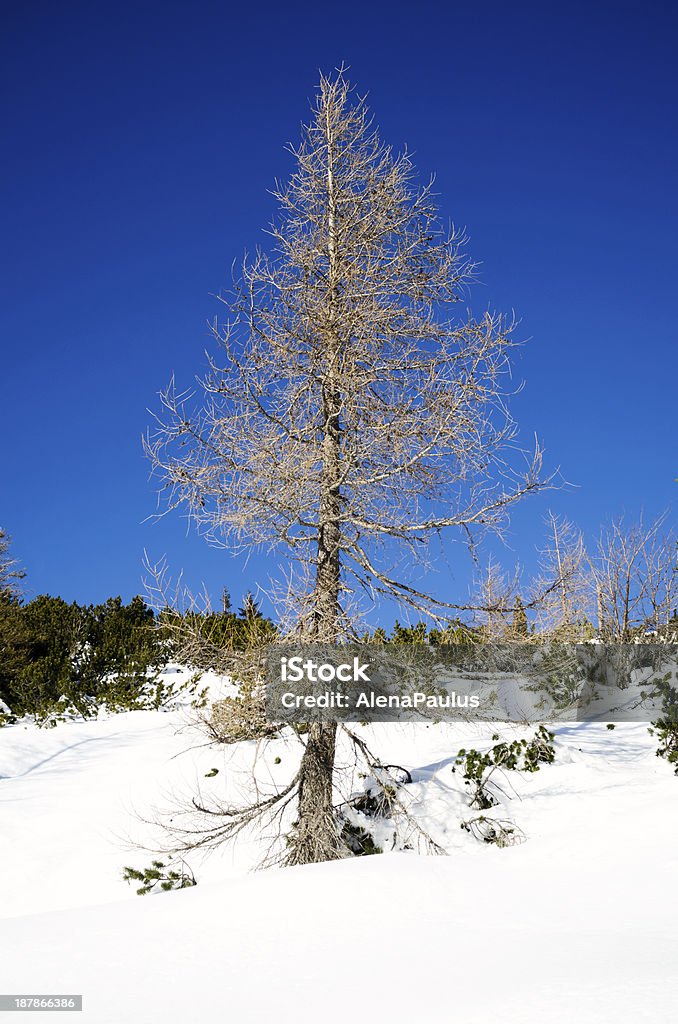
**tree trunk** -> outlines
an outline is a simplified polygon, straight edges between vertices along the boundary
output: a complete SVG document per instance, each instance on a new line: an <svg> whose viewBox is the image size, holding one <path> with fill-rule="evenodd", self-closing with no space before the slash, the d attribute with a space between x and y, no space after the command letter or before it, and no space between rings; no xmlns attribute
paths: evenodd
<svg viewBox="0 0 678 1024"><path fill-rule="evenodd" d="M606 639L606 626L604 610L603 593L602 586L599 581L597 585L597 590L596 594L597 600L597 612L598 634L601 639Z"/></svg>
<svg viewBox="0 0 678 1024"><path fill-rule="evenodd" d="M340 838L335 819L332 797L336 734L336 723L315 723L310 727L300 770L299 793L299 815L291 842L292 849L288 859L291 864L312 863L336 859L344 855L346 851Z"/></svg>
<svg viewBox="0 0 678 1024"><path fill-rule="evenodd" d="M315 641L332 644L339 639L340 618L341 480L341 427L340 423L341 393L337 377L341 346L335 325L338 294L339 262L337 241L336 200L333 172L334 141L328 112L326 127L327 153L328 250L329 279L327 327L327 359L322 391L323 458L320 486L317 557L312 632ZM333 777L337 727L335 721L310 725L299 777L299 815L294 834L289 862L295 864L332 860L345 856L347 851L337 828L333 805Z"/></svg>
<svg viewBox="0 0 678 1024"><path fill-rule="evenodd" d="M621 642L627 642L630 624L630 602L631 580L630 570L626 575L623 608L623 617L621 634L620 638Z"/></svg>

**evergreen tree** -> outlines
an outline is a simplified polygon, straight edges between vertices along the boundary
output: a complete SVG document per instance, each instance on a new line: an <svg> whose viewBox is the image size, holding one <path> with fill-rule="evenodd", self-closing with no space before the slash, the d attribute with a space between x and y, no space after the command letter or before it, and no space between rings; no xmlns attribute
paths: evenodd
<svg viewBox="0 0 678 1024"><path fill-rule="evenodd" d="M14 715L22 712L21 703L17 700L16 681L28 664L30 657L30 636L23 619L20 601L5 590L0 592L0 699Z"/></svg>
<svg viewBox="0 0 678 1024"><path fill-rule="evenodd" d="M262 617L259 605L251 592L247 592L243 598L243 603L238 612L240 618L248 622Z"/></svg>
<svg viewBox="0 0 678 1024"><path fill-rule="evenodd" d="M529 634L527 614L520 596L517 597L515 602L512 625L512 631L515 638L527 638Z"/></svg>

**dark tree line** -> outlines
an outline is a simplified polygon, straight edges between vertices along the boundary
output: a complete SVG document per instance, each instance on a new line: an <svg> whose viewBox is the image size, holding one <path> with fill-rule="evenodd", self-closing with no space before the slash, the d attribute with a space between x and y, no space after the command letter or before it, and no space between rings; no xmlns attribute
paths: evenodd
<svg viewBox="0 0 678 1024"><path fill-rule="evenodd" d="M139 595L126 603L117 595L100 604L83 605L45 594L24 602L21 589L24 572L10 555L10 538L0 529L0 721L30 715L39 720L49 720L60 714L73 713L89 718L103 708L113 711L162 706L173 689L160 678L160 672L180 653L176 641L177 633L186 631L184 621L180 630L175 611L164 610L156 614ZM229 596L224 591L223 610L217 613L190 613L190 629L212 643L202 644L200 660L183 659L189 668L201 670L218 668L218 652L225 647L244 648L254 632L258 636L274 633L272 624L263 617L253 597L247 593L238 612L231 611Z"/></svg>
<svg viewBox="0 0 678 1024"><path fill-rule="evenodd" d="M160 632L155 629L155 615L139 596L125 604L120 597L111 598L102 604L86 606L43 594L25 604L18 597L5 594L0 599L0 697L14 716L32 715L43 719L59 711L73 711L86 717L96 712L102 705L114 710L143 706L149 682L169 658Z"/></svg>

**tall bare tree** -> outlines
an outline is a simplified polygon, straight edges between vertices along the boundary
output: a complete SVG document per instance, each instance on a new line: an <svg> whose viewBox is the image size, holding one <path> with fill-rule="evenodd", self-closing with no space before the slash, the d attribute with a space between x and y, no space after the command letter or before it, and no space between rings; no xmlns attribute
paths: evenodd
<svg viewBox="0 0 678 1024"><path fill-rule="evenodd" d="M16 559L10 554L10 538L4 529L0 527L0 595L9 598L15 598L19 596L20 585L25 573Z"/></svg>
<svg viewBox="0 0 678 1024"><path fill-rule="evenodd" d="M548 511L545 522L547 535L545 545L540 552L540 570L534 589L540 596L537 600L536 632L539 637L552 636L573 642L585 639L587 627L591 624L594 585L581 531L567 519Z"/></svg>
<svg viewBox="0 0 678 1024"><path fill-rule="evenodd" d="M490 557L486 565L480 567L475 583L473 603L477 611L475 616L483 638L488 641L501 641L513 638L512 621L518 597L520 580L518 566L511 577L494 558Z"/></svg>
<svg viewBox="0 0 678 1024"><path fill-rule="evenodd" d="M600 632L608 640L627 641L633 631L641 627L657 629L667 624L678 602L678 572L676 568L676 535L668 524L668 512L664 512L648 524L641 515L636 522L628 522L623 516L614 520L601 533L597 551L591 562L596 589Z"/></svg>
<svg viewBox="0 0 678 1024"><path fill-rule="evenodd" d="M430 184L418 188L409 155L396 155L381 141L362 99L354 97L342 72L321 79L311 117L293 154L296 166L288 183L275 188L281 214L271 228L273 249L245 260L232 292L224 298L228 317L212 328L222 356L213 359L195 397L167 388L158 430L146 441L150 457L166 483L169 508L183 504L211 539L233 547L267 545L292 559L280 616L287 637L333 643L354 635L360 613L385 596L422 612L443 615L456 606L434 599L420 580L430 539L448 527L467 531L500 526L515 501L540 487L541 452L525 457L515 449L516 428L506 405L512 322L489 312L474 317L461 306L474 273L462 234L441 224ZM344 852L333 814L332 791L336 725L319 723L310 728L297 781L299 814L288 857L293 862L334 858Z"/></svg>

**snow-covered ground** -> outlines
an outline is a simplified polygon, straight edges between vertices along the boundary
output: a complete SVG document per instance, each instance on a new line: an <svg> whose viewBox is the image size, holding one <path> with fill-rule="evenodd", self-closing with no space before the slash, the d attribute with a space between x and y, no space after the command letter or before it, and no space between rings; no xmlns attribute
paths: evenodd
<svg viewBox="0 0 678 1024"><path fill-rule="evenodd" d="M489 1024L670 1022L678 1004L677 870L678 866L678 779L660 758L645 725L570 724L556 728L556 762L531 775L510 774L502 784L501 806L488 813L514 820L528 840L505 850L479 843L458 826L472 815L461 776L450 769L459 746L490 746L493 730L508 738L526 734L519 727L474 725L375 725L361 731L384 762L408 767L413 779L406 793L412 814L450 856L432 858L405 851L318 866L250 873L262 851L247 839L205 858L188 857L200 884L191 889L139 898L122 878L122 866L146 867L153 855L134 844L154 845L161 833L155 821L174 816L198 790L207 799L244 790L256 744L214 748L189 722L191 711L134 712L44 729L22 724L0 730L0 993L83 993L82 1023L188 1024L261 1021L282 1022L341 1021ZM283 782L298 760L297 743L283 737L268 745L259 778ZM38 1011L31 1020L53 1019Z"/></svg>

